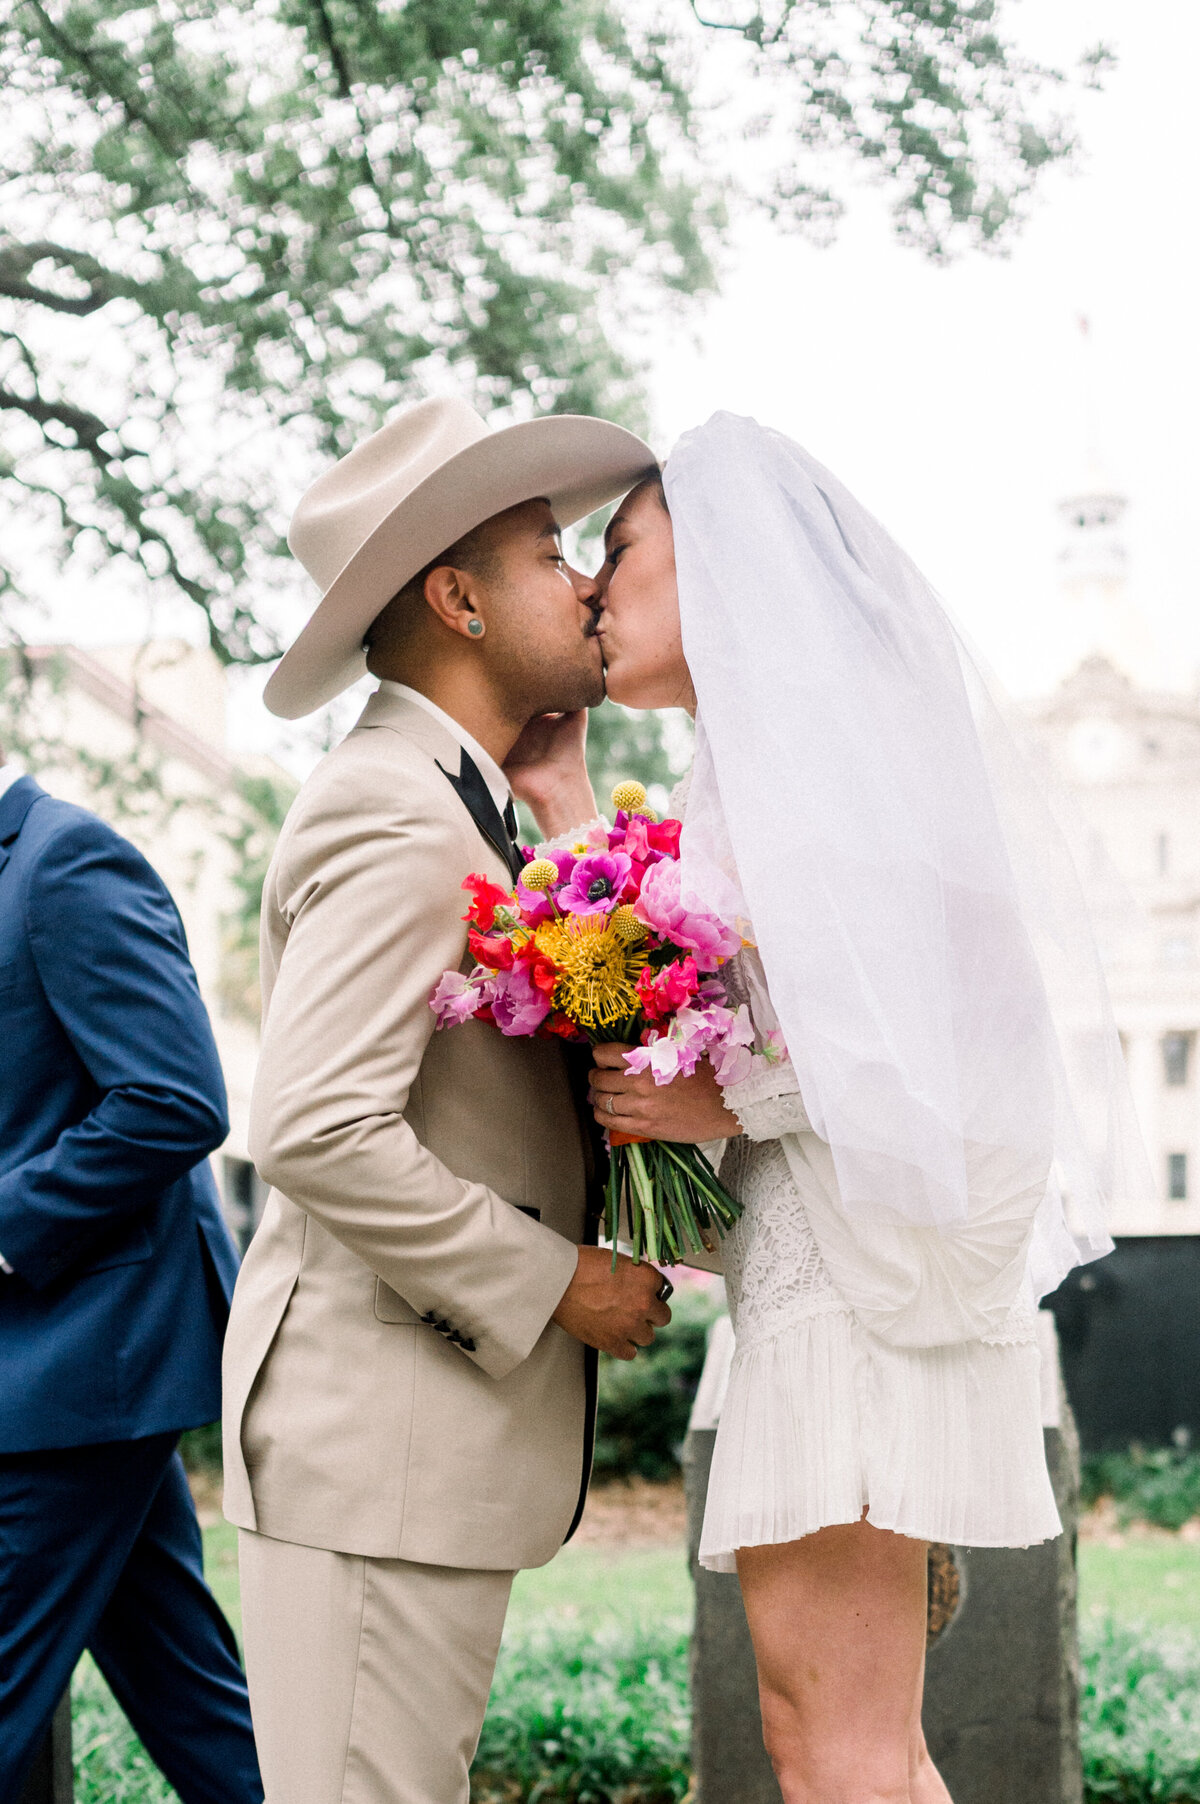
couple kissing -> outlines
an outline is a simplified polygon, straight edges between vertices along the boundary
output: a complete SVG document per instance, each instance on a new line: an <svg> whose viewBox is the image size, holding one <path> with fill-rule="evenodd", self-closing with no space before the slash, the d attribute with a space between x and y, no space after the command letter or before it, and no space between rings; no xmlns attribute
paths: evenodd
<svg viewBox="0 0 1200 1804"><path fill-rule="evenodd" d="M1124 1175L1111 1124L1132 1118L1100 977L1059 1030L1054 948L1092 946L1060 842L939 600L881 527L823 467L783 435L725 413L685 436L662 468L640 438L603 420L551 415L492 432L465 402L433 398L403 411L321 477L300 500L288 542L321 591L320 603L266 686L266 706L287 719L316 711L368 672L378 682L353 730L315 768L288 814L264 887L262 921L263 1042L251 1109L251 1154L271 1193L238 1279L225 1351L225 1508L238 1533L247 1673L267 1804L464 1804L515 1572L548 1562L580 1521L590 1472L598 1351L631 1360L670 1319L664 1274L600 1245L608 1130L722 1151L719 1175L742 1211L721 1249L737 1343L713 1464L700 1560L740 1577L758 1662L764 1734L786 1804L946 1804L920 1730L927 1543L1023 1546L1061 1532L1042 1447L1036 1303L1074 1264L1108 1249L1103 1206ZM445 972L470 970L464 886L473 876L511 892L532 849L518 844L514 797L528 806L549 849L598 825L584 754L587 713L606 689L630 708L686 707L696 721L696 760L679 798L683 878L739 926L726 986L754 1026L752 1055L725 1085L708 1059L664 1084L610 1047L507 1034L482 1018L438 1034L430 1000ZM564 560L561 530L616 499L599 572L589 577ZM1110 1134L1102 1156L1089 1139L1069 1049L1086 1036Z"/></svg>

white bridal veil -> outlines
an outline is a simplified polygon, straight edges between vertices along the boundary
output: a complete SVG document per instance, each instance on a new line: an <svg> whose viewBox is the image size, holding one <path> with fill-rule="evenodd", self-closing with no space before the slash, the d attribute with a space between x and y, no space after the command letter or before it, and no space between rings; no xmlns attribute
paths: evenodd
<svg viewBox="0 0 1200 1804"><path fill-rule="evenodd" d="M845 488L793 441L746 418L721 413L680 440L664 470L674 531L683 641L698 700L696 757L682 846L686 885L735 913L756 946L810 1122L832 1157L841 1217L828 1232L851 1236L892 1274L868 1311L891 1339L934 1343L993 1332L1022 1288L1044 1295L1072 1265L1107 1251L1106 1208L1114 1196L1143 1193L1144 1160L1104 980L1074 860L1040 781L1003 720L983 677L926 579Z"/></svg>

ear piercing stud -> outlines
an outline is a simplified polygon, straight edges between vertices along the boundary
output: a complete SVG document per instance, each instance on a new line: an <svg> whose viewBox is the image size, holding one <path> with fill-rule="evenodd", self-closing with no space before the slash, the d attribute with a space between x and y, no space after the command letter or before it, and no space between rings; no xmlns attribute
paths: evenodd
<svg viewBox="0 0 1200 1804"><path fill-rule="evenodd" d="M485 630L485 626L483 622L477 618L473 618L467 624L467 629L470 634L475 637L482 636Z"/></svg>

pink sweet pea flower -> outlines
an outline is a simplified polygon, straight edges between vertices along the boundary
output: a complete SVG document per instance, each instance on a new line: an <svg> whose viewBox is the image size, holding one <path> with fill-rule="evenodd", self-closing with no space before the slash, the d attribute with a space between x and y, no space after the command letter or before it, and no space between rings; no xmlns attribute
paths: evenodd
<svg viewBox="0 0 1200 1804"><path fill-rule="evenodd" d="M669 1083L678 1075L688 1076L693 1073L701 1055L698 1051L693 1057L682 1040L668 1034L656 1035L645 1045L633 1049L624 1056L627 1069L636 1074L649 1069L657 1086Z"/></svg>
<svg viewBox="0 0 1200 1804"><path fill-rule="evenodd" d="M614 830L610 837L610 844L629 853L635 863L644 865L657 862L665 857L677 858L681 825L677 820L653 822L640 815L626 816L618 814L617 821L624 824Z"/></svg>
<svg viewBox="0 0 1200 1804"><path fill-rule="evenodd" d="M486 999L483 985L472 983L462 972L450 970L444 973L430 1001L430 1005L436 1015L438 1028L461 1024L475 1015Z"/></svg>
<svg viewBox="0 0 1200 1804"><path fill-rule="evenodd" d="M633 863L625 852L591 852L579 858L572 871L570 880L557 896L558 907L562 912L584 915L599 912L608 913L615 907L630 875Z"/></svg>
<svg viewBox="0 0 1200 1804"><path fill-rule="evenodd" d="M734 1011L716 1002L706 1006L681 1008L665 1030L651 1029L643 1045L624 1055L627 1068L634 1072L650 1070L657 1085L669 1083L677 1076L691 1076L704 1056L711 1058L717 1081L723 1085L739 1081L750 1073L753 1032L748 1010L743 1006Z"/></svg>
<svg viewBox="0 0 1200 1804"><path fill-rule="evenodd" d="M666 858L647 869L634 910L636 916L664 940L694 953L700 971L711 971L742 948L741 936L711 912L686 908L681 899L681 876L679 863Z"/></svg>
<svg viewBox="0 0 1200 1804"><path fill-rule="evenodd" d="M510 969L498 972L490 983L490 1005L495 1025L509 1038L533 1035L551 1012L551 998L534 982L528 962L518 959Z"/></svg>
<svg viewBox="0 0 1200 1804"><path fill-rule="evenodd" d="M754 1033L747 1008L743 1005L733 1014L727 1009L712 1010L713 1015L728 1016L728 1023L722 1027L720 1038L713 1043L709 1053L717 1081L722 1087L743 1081L751 1073Z"/></svg>

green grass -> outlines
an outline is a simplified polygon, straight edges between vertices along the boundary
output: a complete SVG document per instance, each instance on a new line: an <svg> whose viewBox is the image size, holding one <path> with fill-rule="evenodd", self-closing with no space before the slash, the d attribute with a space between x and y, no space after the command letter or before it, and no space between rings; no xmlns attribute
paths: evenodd
<svg viewBox="0 0 1200 1804"><path fill-rule="evenodd" d="M602 1548L566 1546L546 1567L517 1574L506 1629L506 1641L524 1633L529 1627L548 1622L558 1625L578 1621L594 1628L649 1629L666 1626L686 1632L690 1626L693 1604L691 1583L683 1548L656 1548L621 1551Z"/></svg>
<svg viewBox="0 0 1200 1804"><path fill-rule="evenodd" d="M1186 1630L1200 1636L1200 1545L1165 1539L1140 1541L1132 1540L1117 1548L1089 1542L1080 1543L1078 1554L1081 1615L1085 1622L1105 1615L1120 1623L1140 1623L1150 1627Z"/></svg>
<svg viewBox="0 0 1200 1804"><path fill-rule="evenodd" d="M567 1547L549 1566L518 1575L475 1776L475 1804L513 1804L536 1797L541 1804L678 1804L687 1786L686 1645L693 1603L683 1549ZM1084 1745L1089 1804L1114 1799L1130 1804L1191 1804L1200 1801L1200 1545L1164 1537L1112 1547L1084 1542L1079 1549L1081 1625L1084 1648ZM77 1798L80 1804L176 1804L175 1795L152 1767L89 1660L77 1670L74 1691ZM239 1623L235 1531L223 1523L205 1532L206 1569L217 1596L235 1626Z"/></svg>

